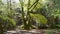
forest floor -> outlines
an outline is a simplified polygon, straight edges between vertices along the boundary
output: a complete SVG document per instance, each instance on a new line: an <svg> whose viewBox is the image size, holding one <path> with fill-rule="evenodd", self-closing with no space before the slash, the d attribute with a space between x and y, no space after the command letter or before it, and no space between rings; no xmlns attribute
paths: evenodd
<svg viewBox="0 0 60 34"><path fill-rule="evenodd" d="M5 34L60 34L60 28L59 30L55 29L38 29L26 30L21 30L17 29L19 30L11 30L6 32Z"/></svg>

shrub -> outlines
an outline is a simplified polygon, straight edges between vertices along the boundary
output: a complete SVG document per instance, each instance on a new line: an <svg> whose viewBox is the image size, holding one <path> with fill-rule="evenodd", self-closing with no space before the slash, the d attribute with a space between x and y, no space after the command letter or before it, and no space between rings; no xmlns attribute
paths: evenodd
<svg viewBox="0 0 60 34"><path fill-rule="evenodd" d="M7 29L8 28L15 27L16 23L14 20L15 19L12 19L6 16L1 16L0 14L0 31L2 31L3 29L3 31Z"/></svg>

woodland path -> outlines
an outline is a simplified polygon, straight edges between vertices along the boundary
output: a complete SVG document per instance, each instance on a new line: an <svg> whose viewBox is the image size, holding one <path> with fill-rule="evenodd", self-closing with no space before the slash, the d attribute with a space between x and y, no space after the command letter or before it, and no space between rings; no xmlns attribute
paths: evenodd
<svg viewBox="0 0 60 34"><path fill-rule="evenodd" d="M60 31L56 30L51 30L53 29L49 30L42 29L38 30L39 29L34 29L32 30L13 30L5 32L5 34L60 34Z"/></svg>

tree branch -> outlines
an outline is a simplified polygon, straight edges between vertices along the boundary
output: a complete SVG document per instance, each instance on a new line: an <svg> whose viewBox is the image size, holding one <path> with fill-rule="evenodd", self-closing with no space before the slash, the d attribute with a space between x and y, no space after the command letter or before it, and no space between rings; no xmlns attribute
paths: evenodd
<svg viewBox="0 0 60 34"><path fill-rule="evenodd" d="M31 5L29 9L30 9L40 0L36 0L36 2L35 2Z"/></svg>

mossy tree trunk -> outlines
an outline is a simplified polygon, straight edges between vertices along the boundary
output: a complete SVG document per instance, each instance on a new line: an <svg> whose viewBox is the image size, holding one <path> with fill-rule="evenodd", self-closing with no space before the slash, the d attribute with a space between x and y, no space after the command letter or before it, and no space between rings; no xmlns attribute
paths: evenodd
<svg viewBox="0 0 60 34"><path fill-rule="evenodd" d="M22 19L23 19L24 29L26 29L29 30L32 27L32 23L31 23L31 16L30 16L30 11L29 11L32 8L32 10L31 11L35 8L39 0L37 0L30 6L30 0L28 0L28 6L27 6L27 15L26 18L24 17L25 15L24 15L24 7L23 7L24 5L23 4L24 4L23 0L22 0L21 7L22 8ZM33 7L33 8L32 7ZM28 23L27 23L28 22Z"/></svg>
<svg viewBox="0 0 60 34"><path fill-rule="evenodd" d="M30 4L30 0L28 2L27 13L27 18L28 24L27 29L29 30L31 26L31 22L30 19L31 19L29 10Z"/></svg>

